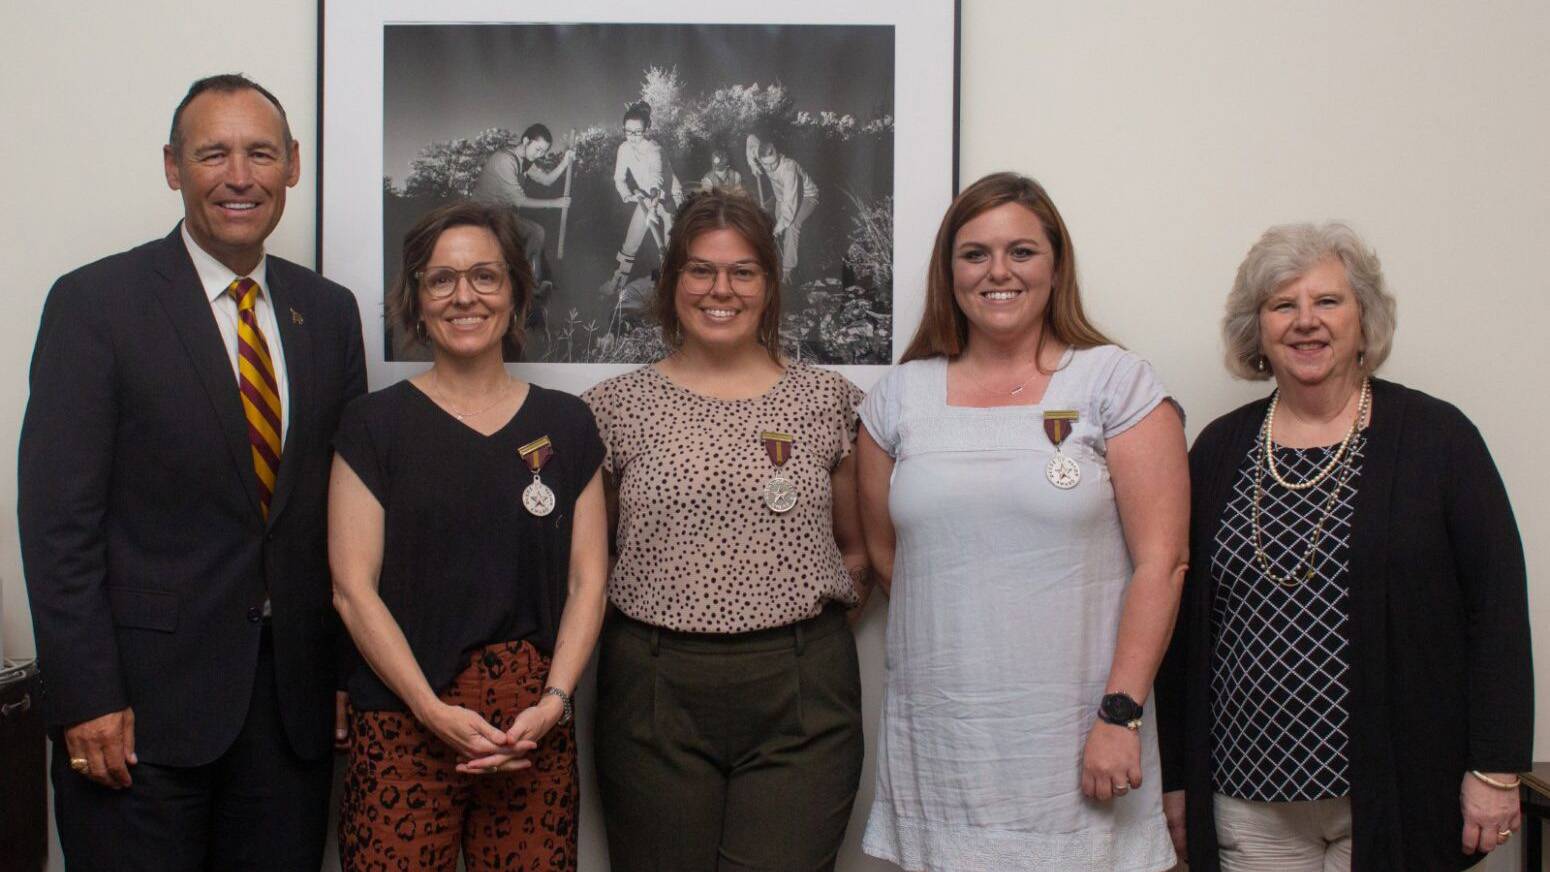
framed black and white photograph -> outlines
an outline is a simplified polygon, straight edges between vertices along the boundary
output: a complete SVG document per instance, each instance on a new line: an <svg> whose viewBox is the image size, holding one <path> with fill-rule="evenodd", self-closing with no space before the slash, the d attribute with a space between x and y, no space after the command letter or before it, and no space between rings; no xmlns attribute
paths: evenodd
<svg viewBox="0 0 1550 872"><path fill-rule="evenodd" d="M322 11L319 269L357 292L374 364L424 360L424 348L387 328L381 300L397 269L403 233L425 212L452 199L473 198L515 210L538 285L520 358L530 364L640 365L666 353L650 305L676 207L699 189L740 186L766 210L775 226L782 274L782 346L790 358L840 367L888 364L918 315L932 234L956 187L955 4L785 2L778 4L576 2L562 8L487 2L329 2Z"/></svg>

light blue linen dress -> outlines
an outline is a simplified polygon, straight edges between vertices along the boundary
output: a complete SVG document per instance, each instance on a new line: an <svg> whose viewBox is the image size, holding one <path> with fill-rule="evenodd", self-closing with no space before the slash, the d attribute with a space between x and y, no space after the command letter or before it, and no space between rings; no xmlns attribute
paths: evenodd
<svg viewBox="0 0 1550 872"><path fill-rule="evenodd" d="M1105 459L1106 441L1134 426L1168 396L1147 363L1128 351L1108 346L1068 352L1039 405L978 408L947 406L945 358L898 365L878 382L859 411L872 438L896 460L888 504L897 537L886 645L887 682L878 742L876 788L863 843L864 851L910 869L965 872L1026 870L1128 872L1171 869L1175 860L1162 811L1157 741L1150 706L1141 732L1143 785L1109 804L1089 800L1080 793L1083 750L1108 678L1124 596L1133 572ZM1080 417L1060 450L1080 464L1081 482L1071 490L1058 489L1044 475L1055 449L1043 428L1043 411L1074 408Z"/></svg>

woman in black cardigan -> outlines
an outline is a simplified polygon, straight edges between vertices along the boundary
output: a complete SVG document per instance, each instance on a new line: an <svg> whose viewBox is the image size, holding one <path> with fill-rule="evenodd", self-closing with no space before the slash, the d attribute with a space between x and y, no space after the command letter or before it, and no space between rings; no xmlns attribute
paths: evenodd
<svg viewBox="0 0 1550 872"><path fill-rule="evenodd" d="M1195 872L1335 870L1463 870L1509 839L1520 823L1515 774L1531 765L1533 690L1523 551L1506 492L1479 432L1457 408L1419 392L1370 377L1389 353L1395 319L1376 256L1343 224L1275 226L1256 243L1239 270L1223 325L1230 369L1240 377L1276 380L1276 392L1210 423L1192 446L1192 561L1174 639L1156 686L1166 806L1177 846Z"/></svg>

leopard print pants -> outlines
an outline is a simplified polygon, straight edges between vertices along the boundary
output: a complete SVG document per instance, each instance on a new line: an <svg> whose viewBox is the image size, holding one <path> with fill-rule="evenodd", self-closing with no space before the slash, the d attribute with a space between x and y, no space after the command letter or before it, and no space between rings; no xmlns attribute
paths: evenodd
<svg viewBox="0 0 1550 872"><path fill-rule="evenodd" d="M573 725L556 726L530 755L532 767L509 773L466 775L456 771L457 754L407 712L357 710L350 708L351 743L339 827L340 864L346 872L405 872L412 870L455 870L460 848L468 872L488 870L573 870L577 869L577 768ZM501 729L508 728L518 712L540 700L550 664L529 642L506 642L476 651L441 700L470 709Z"/></svg>

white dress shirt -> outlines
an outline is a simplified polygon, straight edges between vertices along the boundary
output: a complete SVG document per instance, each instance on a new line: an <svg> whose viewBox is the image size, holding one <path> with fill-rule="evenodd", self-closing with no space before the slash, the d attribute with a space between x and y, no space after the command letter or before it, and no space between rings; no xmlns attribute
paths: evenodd
<svg viewBox="0 0 1550 872"><path fill-rule="evenodd" d="M211 306L215 322L220 332L232 365L235 390L240 378L238 366L238 304L226 291L239 276L201 248L191 236L185 224L180 227L182 237ZM274 364L281 410L281 435L282 449L291 420L285 356L272 303L269 298L266 276L267 257L262 255L254 270L248 275L259 287L255 309L256 318Z"/></svg>

